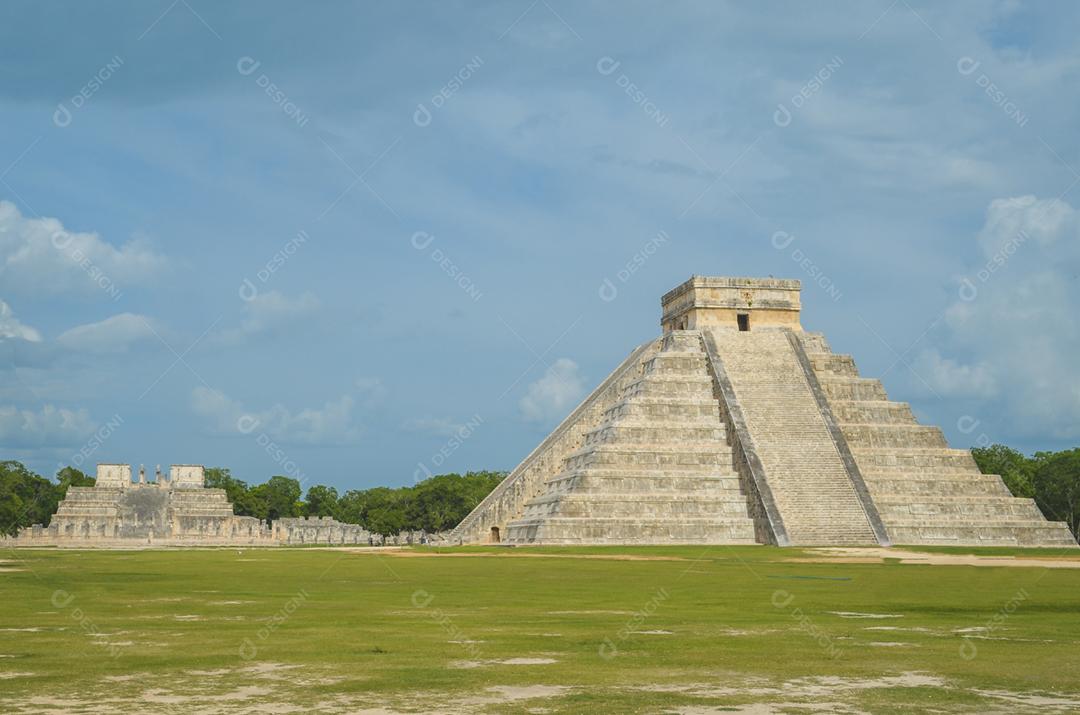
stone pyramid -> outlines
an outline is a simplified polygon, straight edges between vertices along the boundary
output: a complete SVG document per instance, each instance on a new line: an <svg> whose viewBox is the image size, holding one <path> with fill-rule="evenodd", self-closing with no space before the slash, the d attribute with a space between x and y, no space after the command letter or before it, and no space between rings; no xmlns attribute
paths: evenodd
<svg viewBox="0 0 1080 715"><path fill-rule="evenodd" d="M638 347L455 529L451 540L462 543L557 544L740 544L816 545L931 544L1077 546L1064 524L1046 520L1031 499L1013 498L999 477L981 474L968 451L949 448L939 428L918 425L907 404L889 401L879 381L860 377L850 356L833 354L822 335L804 332L800 324L800 283L794 280L694 277L662 297L662 337Z"/></svg>

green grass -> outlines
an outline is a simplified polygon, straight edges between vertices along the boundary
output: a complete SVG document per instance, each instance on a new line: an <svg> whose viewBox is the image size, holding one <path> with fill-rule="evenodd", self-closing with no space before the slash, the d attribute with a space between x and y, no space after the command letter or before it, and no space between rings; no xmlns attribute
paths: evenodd
<svg viewBox="0 0 1080 715"><path fill-rule="evenodd" d="M736 708L753 702L803 703L876 712L1048 709L1022 698L1041 693L1080 708L1080 570L1065 569L787 562L804 551L763 547L476 548L414 549L409 557L315 549L103 551L20 550L0 556L0 654L0 674L0 711L9 712L71 711L220 712L353 712L378 708L391 712L678 712L680 708ZM847 618L833 611L898 616L889 618ZM538 659L532 664L499 663L515 658Z"/></svg>
<svg viewBox="0 0 1080 715"><path fill-rule="evenodd" d="M973 555L997 557L1005 556L1043 559L1050 558L1076 559L1080 558L1080 554L1075 548L1061 547L1032 547L1028 548L987 546L983 547L961 546L940 546L922 545L906 546L896 545L900 549L919 552L961 555Z"/></svg>

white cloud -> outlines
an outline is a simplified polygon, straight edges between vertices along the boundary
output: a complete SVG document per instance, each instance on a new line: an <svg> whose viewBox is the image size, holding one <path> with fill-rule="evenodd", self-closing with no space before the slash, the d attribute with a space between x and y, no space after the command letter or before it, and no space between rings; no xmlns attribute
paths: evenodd
<svg viewBox="0 0 1080 715"><path fill-rule="evenodd" d="M997 381L990 366L984 363L969 365L961 364L954 360L942 357L936 349L928 349L921 352L913 365L914 372L927 384L922 386L944 397L966 397L989 398L997 393Z"/></svg>
<svg viewBox="0 0 1080 715"><path fill-rule="evenodd" d="M352 417L357 400L351 395L343 395L336 400L329 401L319 408L303 408L295 412L278 403L264 410L252 410L219 390L199 386L193 390L191 404L194 412L207 421L212 431L224 434L253 434L266 433L275 440L305 444L340 444L357 440L362 430Z"/></svg>
<svg viewBox="0 0 1080 715"><path fill-rule="evenodd" d="M6 289L36 295L74 292L118 296L119 286L145 281L164 268L167 260L140 241L129 241L118 248L100 238L98 234L70 232L56 218L26 218L12 202L0 201L0 277Z"/></svg>
<svg viewBox="0 0 1080 715"><path fill-rule="evenodd" d="M0 443L4 448L17 449L30 447L73 446L85 440L94 431L95 426L86 409L72 410L45 403L39 411L21 410L11 406L0 406Z"/></svg>
<svg viewBox="0 0 1080 715"><path fill-rule="evenodd" d="M418 432L431 434L439 436L452 436L467 428L465 424L448 417L436 417L426 416L407 420L402 425L403 429L410 432Z"/></svg>
<svg viewBox="0 0 1080 715"><path fill-rule="evenodd" d="M1032 437L1074 439L1080 436L1080 377L1075 356L1080 355L1080 327L1075 319L1080 309L1080 227L1075 210L1066 202L1024 196L994 200L990 205L985 223L976 240L981 252L957 298L945 314L945 332L940 347L924 352L914 366L919 375L943 394L996 399L994 407L1014 434ZM978 362L968 365L950 355L978 355Z"/></svg>
<svg viewBox="0 0 1080 715"><path fill-rule="evenodd" d="M41 335L37 330L22 323L15 317L14 313L8 304L0 299L0 338L18 338L32 342L41 342Z"/></svg>
<svg viewBox="0 0 1080 715"><path fill-rule="evenodd" d="M584 394L584 381L575 362L567 358L560 358L549 367L541 378L529 385L525 396L520 400L519 405L523 417L528 421L543 422L552 422L563 419L580 400Z"/></svg>
<svg viewBox="0 0 1080 715"><path fill-rule="evenodd" d="M139 342L154 340L156 336L150 320L144 316L130 313L123 313L98 322L78 326L63 333L56 338L56 343L66 350L94 354L123 353Z"/></svg>
<svg viewBox="0 0 1080 715"><path fill-rule="evenodd" d="M211 342L227 345L241 344L258 335L271 334L285 327L296 324L303 319L315 313L321 306L319 299L308 291L294 298L273 290L257 294L252 300L245 302L243 308L244 314L239 327L223 330L215 335Z"/></svg>
<svg viewBox="0 0 1080 715"><path fill-rule="evenodd" d="M992 200L988 209L984 226L979 234L978 241L986 257L991 258L1006 250L1010 243L1016 243L1018 249L1029 239L1044 247L1072 238L1071 254L1080 256L1080 248L1077 212L1067 203L1058 199L1039 199L1031 195L1017 197Z"/></svg>

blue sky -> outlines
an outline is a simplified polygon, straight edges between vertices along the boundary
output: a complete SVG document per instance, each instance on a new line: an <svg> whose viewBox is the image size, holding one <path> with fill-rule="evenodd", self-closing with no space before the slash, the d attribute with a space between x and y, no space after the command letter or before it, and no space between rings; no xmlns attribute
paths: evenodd
<svg viewBox="0 0 1080 715"><path fill-rule="evenodd" d="M548 0L495 3L232 3L156 0L136 3L5 2L0 12L0 449L46 474L72 461L223 465L252 482L283 473L344 489L409 483L427 470L510 469L634 347L658 333L660 295L693 274L779 276L804 280L804 327L825 332L835 351L852 353L864 375L881 377L893 399L910 401L922 421L940 425L955 446L998 440L1029 450L1074 447L1080 439L1080 217L1080 150L1076 3L609 3Z"/></svg>

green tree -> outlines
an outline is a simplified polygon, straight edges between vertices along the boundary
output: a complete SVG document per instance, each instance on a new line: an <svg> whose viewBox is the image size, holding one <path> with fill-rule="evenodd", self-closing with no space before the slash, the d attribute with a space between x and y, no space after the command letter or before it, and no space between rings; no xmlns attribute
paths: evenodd
<svg viewBox="0 0 1080 715"><path fill-rule="evenodd" d="M60 499L58 487L47 479L31 471L18 461L0 461L0 532L13 535L21 528L36 524L48 525L57 508Z"/></svg>
<svg viewBox="0 0 1080 715"><path fill-rule="evenodd" d="M322 485L313 485L308 491L304 506L304 513L309 516L335 516L338 512L338 493L335 488Z"/></svg>
<svg viewBox="0 0 1080 715"><path fill-rule="evenodd" d="M337 518L341 521L363 525L372 532L387 535L395 534L403 530L443 531L454 527L507 475L503 472L471 472L464 475L454 474L436 475L415 485L393 489L382 487L366 490L348 490L338 501Z"/></svg>
<svg viewBox="0 0 1080 715"><path fill-rule="evenodd" d="M79 487L94 487L96 480L75 467L67 466L59 470L56 475L58 486L61 490L61 496L66 493L68 487L72 486Z"/></svg>
<svg viewBox="0 0 1080 715"><path fill-rule="evenodd" d="M257 517L271 521L286 517L295 517L300 515L300 499L302 492L299 482L294 479L282 476L273 476L265 483L256 487L252 490L252 504Z"/></svg>
<svg viewBox="0 0 1080 715"><path fill-rule="evenodd" d="M1080 448L1053 453L1049 452L1037 452L1034 457L1035 467L1033 481L1035 489L1035 499L1041 510L1051 519L1065 521L1076 539L1080 534Z"/></svg>
<svg viewBox="0 0 1080 715"><path fill-rule="evenodd" d="M387 536L399 533L406 526L405 503L405 489L393 489L385 487L379 487L365 491L362 501L362 524L371 532Z"/></svg>
<svg viewBox="0 0 1080 715"><path fill-rule="evenodd" d="M1014 496L1032 498L1036 495L1033 479L1035 471L1035 461L1018 451L1001 444L995 444L989 447L977 447L970 450L981 472L985 474L998 474Z"/></svg>
<svg viewBox="0 0 1080 715"><path fill-rule="evenodd" d="M212 467L205 470L205 487L223 489L233 508L234 514L245 516L257 516L265 519L265 513L259 514L259 510L252 495L252 491L244 481L232 477L229 468Z"/></svg>

